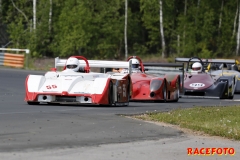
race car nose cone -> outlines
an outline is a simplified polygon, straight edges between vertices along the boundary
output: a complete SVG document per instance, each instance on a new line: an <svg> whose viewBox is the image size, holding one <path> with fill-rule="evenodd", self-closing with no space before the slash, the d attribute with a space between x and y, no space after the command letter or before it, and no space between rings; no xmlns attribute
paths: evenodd
<svg viewBox="0 0 240 160"><path fill-rule="evenodd" d="M63 95L68 95L68 92L67 91L63 91L62 94Z"/></svg>

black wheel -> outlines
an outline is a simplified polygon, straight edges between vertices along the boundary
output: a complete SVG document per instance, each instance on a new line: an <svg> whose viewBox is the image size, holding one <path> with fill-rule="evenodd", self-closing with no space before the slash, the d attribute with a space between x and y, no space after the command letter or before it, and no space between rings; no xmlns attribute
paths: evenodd
<svg viewBox="0 0 240 160"><path fill-rule="evenodd" d="M28 105L39 105L40 102L34 102L28 101L28 103L27 101Z"/></svg>
<svg viewBox="0 0 240 160"><path fill-rule="evenodd" d="M228 99L233 99L234 98L234 94L233 96L229 96Z"/></svg>
<svg viewBox="0 0 240 160"><path fill-rule="evenodd" d="M127 89L128 97L128 101L130 101L131 97L131 88L130 83L131 85L130 79L128 79Z"/></svg>
<svg viewBox="0 0 240 160"><path fill-rule="evenodd" d="M47 102L48 105L60 105L60 103L55 103Z"/></svg>
<svg viewBox="0 0 240 160"><path fill-rule="evenodd" d="M109 92L108 96L109 106L115 106L114 100L113 97L113 84L110 80L109 88Z"/></svg>
<svg viewBox="0 0 240 160"><path fill-rule="evenodd" d="M128 79L127 90L128 102L125 102L127 103L123 106L129 106L129 102L131 98L131 89L130 91L131 87L130 85L131 83L129 77Z"/></svg>
<svg viewBox="0 0 240 160"><path fill-rule="evenodd" d="M228 96L229 94L228 99L233 99L234 97L234 93L233 86L235 86L234 81L235 80L233 80L231 85L228 90ZM230 93L229 91L230 89Z"/></svg>
<svg viewBox="0 0 240 160"><path fill-rule="evenodd" d="M176 85L177 91L174 92L178 92L176 94L176 100L175 98L174 102L178 102L180 93L179 94L180 90L180 84L179 79L176 83Z"/></svg>
<svg viewBox="0 0 240 160"><path fill-rule="evenodd" d="M229 95L228 99L233 99L234 98L234 91L233 91L233 87L231 86L229 89L231 91L231 95ZM230 94L230 92L228 94ZM233 84L232 84L233 85Z"/></svg>
<svg viewBox="0 0 240 160"><path fill-rule="evenodd" d="M166 102L167 100L167 90L166 83L165 81L163 85L164 85L162 92L163 96L163 102Z"/></svg>

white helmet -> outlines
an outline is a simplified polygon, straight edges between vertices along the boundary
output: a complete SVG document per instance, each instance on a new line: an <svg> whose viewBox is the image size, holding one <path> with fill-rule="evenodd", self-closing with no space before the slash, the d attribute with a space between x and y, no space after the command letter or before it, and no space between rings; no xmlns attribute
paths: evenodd
<svg viewBox="0 0 240 160"><path fill-rule="evenodd" d="M67 60L66 66L66 70L71 70L77 72L78 71L80 67L79 64L79 60L77 58L71 57Z"/></svg>
<svg viewBox="0 0 240 160"><path fill-rule="evenodd" d="M192 71L201 72L202 72L202 64L198 62L195 62L192 66Z"/></svg>
<svg viewBox="0 0 240 160"><path fill-rule="evenodd" d="M135 69L139 69L139 64L140 64L138 60L139 59L134 58L130 60L132 60L132 68Z"/></svg>

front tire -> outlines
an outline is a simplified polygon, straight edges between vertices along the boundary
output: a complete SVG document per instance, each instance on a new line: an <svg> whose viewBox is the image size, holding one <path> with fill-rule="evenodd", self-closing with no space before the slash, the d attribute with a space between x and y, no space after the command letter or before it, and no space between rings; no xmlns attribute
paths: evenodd
<svg viewBox="0 0 240 160"><path fill-rule="evenodd" d="M235 97L233 96L229 96L228 100L229 99L233 99Z"/></svg>
<svg viewBox="0 0 240 160"><path fill-rule="evenodd" d="M40 103L41 102L36 102L28 101L28 103L27 101L28 105L39 105Z"/></svg>
<svg viewBox="0 0 240 160"><path fill-rule="evenodd" d="M167 91L166 82L164 82L163 87L162 93L163 97L163 102L166 102L167 100Z"/></svg>
<svg viewBox="0 0 240 160"><path fill-rule="evenodd" d="M115 106L113 95L113 84L110 80L109 89L108 97L109 105L110 106Z"/></svg>
<svg viewBox="0 0 240 160"><path fill-rule="evenodd" d="M179 79L176 83L177 92L176 95L176 99L172 102L178 102L180 93L180 82ZM176 92L176 91L175 90L175 92Z"/></svg>
<svg viewBox="0 0 240 160"><path fill-rule="evenodd" d="M229 89L231 91L231 95L228 96L228 99L233 99L234 98L234 91L233 91L233 87L231 86L231 87L229 87ZM229 94L230 94L230 91ZM232 84L233 85L233 84Z"/></svg>
<svg viewBox="0 0 240 160"><path fill-rule="evenodd" d="M55 103L47 102L48 105L60 105L60 103Z"/></svg>
<svg viewBox="0 0 240 160"><path fill-rule="evenodd" d="M128 106L129 104L130 99L131 101L131 91L132 93L131 88L131 81L128 77L128 84L127 89L128 99L128 103L127 101L128 104L124 106Z"/></svg>
<svg viewBox="0 0 240 160"><path fill-rule="evenodd" d="M227 93L232 95L229 95L228 99L233 99L234 98L234 94L235 90L234 92L235 87L234 89L235 83L235 82L234 78L233 78L231 86L229 88L230 92Z"/></svg>

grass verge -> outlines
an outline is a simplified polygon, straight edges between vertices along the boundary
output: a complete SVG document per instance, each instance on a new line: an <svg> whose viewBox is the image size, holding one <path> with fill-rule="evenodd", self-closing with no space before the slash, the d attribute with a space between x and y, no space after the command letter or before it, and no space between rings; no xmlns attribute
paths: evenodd
<svg viewBox="0 0 240 160"><path fill-rule="evenodd" d="M177 109L167 112L154 113L150 113L143 115L133 116L136 118L146 120L162 122L169 123L174 125L178 125L181 128L185 128L190 129L194 131L199 131L212 136L219 136L227 138L236 140L240 140L240 106L229 106L225 107L199 107L183 109Z"/></svg>

